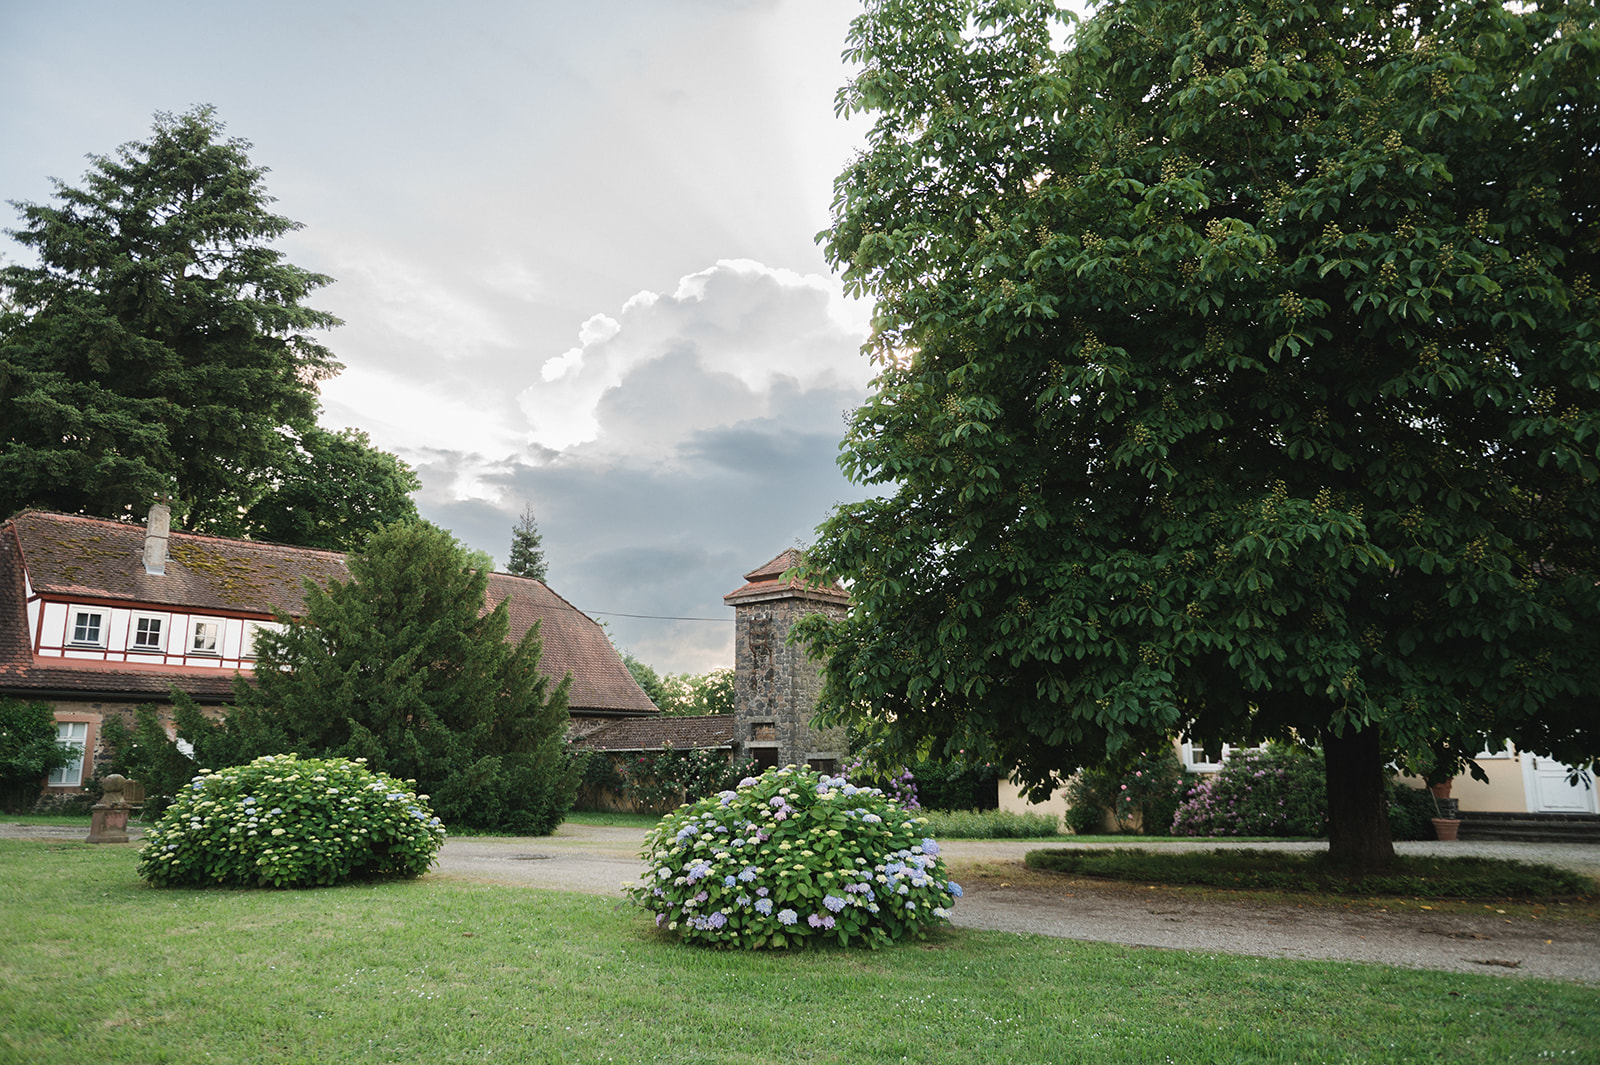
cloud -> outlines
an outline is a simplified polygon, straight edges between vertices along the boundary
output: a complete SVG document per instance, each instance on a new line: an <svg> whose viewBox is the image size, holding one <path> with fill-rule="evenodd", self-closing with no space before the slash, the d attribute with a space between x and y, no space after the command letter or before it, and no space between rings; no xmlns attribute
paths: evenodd
<svg viewBox="0 0 1600 1065"><path fill-rule="evenodd" d="M516 395L534 446L499 458L443 447L415 456L425 486L418 508L469 544L505 560L512 526L526 503L535 509L555 590L607 623L617 643L663 671L699 671L732 664L732 614L720 597L742 583L742 574L797 543L806 543L833 505L864 494L845 480L836 462L844 414L864 400L870 367L858 351L864 332L852 308L840 306L830 282L745 261L728 261L685 276L669 294L641 292L612 315L594 314L580 326L577 346L553 358L527 363L537 377Z"/></svg>
<svg viewBox="0 0 1600 1065"><path fill-rule="evenodd" d="M700 427L769 414L775 389L864 390L869 370L857 352L864 335L858 308L846 305L830 280L742 260L722 260L712 267L682 277L672 293L639 292L624 304L616 318L596 313L579 328L578 345L541 363L540 377L518 393L517 400L528 419L530 440L558 451L586 444L611 454L629 454L644 446L659 454L684 442ZM638 392L646 384L660 396L655 402Z"/></svg>

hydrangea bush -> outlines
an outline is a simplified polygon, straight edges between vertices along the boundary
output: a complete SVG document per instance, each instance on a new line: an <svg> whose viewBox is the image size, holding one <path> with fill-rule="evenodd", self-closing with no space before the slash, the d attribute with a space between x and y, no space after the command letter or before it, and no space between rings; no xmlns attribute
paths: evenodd
<svg viewBox="0 0 1600 1065"><path fill-rule="evenodd" d="M961 886L948 880L936 841L925 836L925 821L875 789L851 785L844 777L825 776L804 767L791 766L742 780L736 790L721 792L667 815L649 835L642 855L649 871L629 892L638 903L655 913L657 925L689 942L725 947L780 948L820 938L875 946L914 935L946 921Z"/></svg>
<svg viewBox="0 0 1600 1065"><path fill-rule="evenodd" d="M429 868L445 838L445 829L410 785L346 759L305 759L289 754L263 757L245 765L203 772L184 787L148 835L140 854L139 875L157 886L208 886L221 885L295 887L331 884L351 879L418 876Z"/></svg>

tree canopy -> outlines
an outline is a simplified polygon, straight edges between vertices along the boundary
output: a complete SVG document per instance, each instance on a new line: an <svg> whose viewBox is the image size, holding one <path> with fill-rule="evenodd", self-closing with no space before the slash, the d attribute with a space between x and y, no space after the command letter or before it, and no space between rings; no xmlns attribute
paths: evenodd
<svg viewBox="0 0 1600 1065"><path fill-rule="evenodd" d="M242 531L240 515L264 498L293 487L308 455L342 460L337 479L364 478L374 466L399 462L350 435L336 448L317 427L318 385L341 367L312 333L340 324L335 316L306 306L303 301L332 278L289 264L271 244L300 225L271 211L264 168L249 161L247 141L223 137L223 125L209 106L178 115L158 114L150 139L123 144L112 156L93 156L81 188L56 180L54 204L16 203L23 226L9 232L36 260L0 268L0 516L30 504L115 518L141 513L153 497L171 496L177 518L189 529L230 534ZM289 519L282 530L327 540L325 522ZM384 518L413 517L409 499L399 498L380 509ZM384 492L407 491L408 469L385 475Z"/></svg>
<svg viewBox="0 0 1600 1065"><path fill-rule="evenodd" d="M197 761L206 766L242 762L269 752L367 759L369 768L414 781L448 824L547 834L558 825L573 801L577 781L564 750L569 678L553 686L538 668L542 648L537 624L517 643L507 642L509 623L505 602L484 613L488 560L468 554L445 532L423 522L385 526L347 560L352 579L321 589L307 582L305 616L258 636L254 686L242 680L236 686L237 703L223 726L212 726L179 699L179 733L195 744Z"/></svg>
<svg viewBox="0 0 1600 1065"><path fill-rule="evenodd" d="M1332 853L1362 865L1392 856L1381 800L1385 759L1432 770L1506 741L1580 765L1594 760L1600 678L1600 345L1594 275L1600 256L1600 43L1592 4L1554 2L1511 8L1493 0L1397 5L1235 0L1197 7L1160 0L1112 0L1054 48L1050 0L881 0L852 25L849 55L863 70L840 94L840 110L875 115L867 151L839 177L826 249L851 292L875 298L875 392L853 416L841 463L855 479L887 494L835 510L807 564L851 581L853 609L839 622L813 617L801 630L827 656L824 722L874 726L895 744L988 750L1044 792L1108 752L1175 734L1235 741L1279 737L1321 743L1328 761Z"/></svg>

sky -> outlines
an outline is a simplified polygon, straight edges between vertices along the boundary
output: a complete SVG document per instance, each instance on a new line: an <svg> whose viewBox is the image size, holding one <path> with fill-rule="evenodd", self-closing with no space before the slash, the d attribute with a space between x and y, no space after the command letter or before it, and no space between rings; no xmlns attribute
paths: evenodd
<svg viewBox="0 0 1600 1065"><path fill-rule="evenodd" d="M732 666L732 611L720 601L753 568L805 542L835 504L867 495L836 467L846 413L865 399L872 369L862 354L870 308L844 299L814 238L828 223L832 181L858 148L866 125L834 117L833 95L850 73L840 58L856 3L837 0L466 0L460 4L283 0L267 5L0 0L0 200L49 202L52 176L77 186L94 155L148 135L154 115L211 103L230 134L250 142L278 211L304 225L277 244L290 262L337 279L305 302L346 322L322 338L346 367L322 389L325 426L359 428L419 471L418 511L504 566L517 516L532 506L556 592L609 627L615 643L664 673ZM0 257L22 257L8 240Z"/></svg>

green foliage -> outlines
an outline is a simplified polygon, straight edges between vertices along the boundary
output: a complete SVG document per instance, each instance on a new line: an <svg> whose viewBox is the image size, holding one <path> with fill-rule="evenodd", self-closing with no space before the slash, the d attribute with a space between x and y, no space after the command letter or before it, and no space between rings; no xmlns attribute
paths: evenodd
<svg viewBox="0 0 1600 1065"><path fill-rule="evenodd" d="M353 579L321 588L307 584L305 618L284 621L284 631L260 635L254 685L236 685L237 705L222 726L207 726L190 714L179 721L203 730L191 738L202 766L218 750L236 758L257 743L326 756L365 758L374 770L419 782L448 823L537 834L552 832L571 805L579 772L562 750L568 720L565 679L553 689L538 668L541 646L536 625L517 645L508 644L505 603L484 614L487 567L465 553L448 534L426 523L403 523L382 528L347 562Z"/></svg>
<svg viewBox="0 0 1600 1065"><path fill-rule="evenodd" d="M421 487L416 473L397 456L374 447L365 431L347 428L334 434L312 425L300 433L259 477L265 492L240 516L236 527L228 527L228 515L218 515L212 522L210 531L346 553L360 549L372 532L383 525L419 520L411 494Z"/></svg>
<svg viewBox="0 0 1600 1065"><path fill-rule="evenodd" d="M410 785L345 759L301 759L294 755L280 755L194 777L147 835L140 852L139 875L157 886L240 886L311 887L358 879L419 876L427 870L445 839L445 829Z"/></svg>
<svg viewBox="0 0 1600 1065"><path fill-rule="evenodd" d="M1174 835L1224 836L1319 836L1325 834L1327 821L1327 783L1320 757L1300 745L1270 744L1263 749L1234 752L1217 772L1205 777L1193 786L1173 816L1171 831Z"/></svg>
<svg viewBox="0 0 1600 1065"><path fill-rule="evenodd" d="M131 730L120 716L106 715L101 726L101 739L111 756L97 767L97 779L115 772L141 783L146 791L143 809L145 817L161 814L195 775L197 763L182 753L168 736L155 707L143 704L134 711L134 726Z"/></svg>
<svg viewBox="0 0 1600 1065"><path fill-rule="evenodd" d="M733 714L735 706L735 674L731 668L718 668L703 674L669 674L661 678L662 703L658 704L664 716Z"/></svg>
<svg viewBox="0 0 1600 1065"><path fill-rule="evenodd" d="M715 669L699 675L685 673L661 675L652 667L636 658L631 652L622 652L622 660L636 681L664 716L684 716L734 713L735 681L733 670L726 668Z"/></svg>
<svg viewBox="0 0 1600 1065"><path fill-rule="evenodd" d="M914 779L917 805L924 810L992 810L998 807L998 783L1004 775L1000 767L992 762L970 761L959 754L955 759L940 761L922 758L910 767Z"/></svg>
<svg viewBox="0 0 1600 1065"><path fill-rule="evenodd" d="M1090 835L1102 832L1108 814L1114 817L1120 831L1164 836L1170 833L1174 813L1191 782L1170 743L1160 743L1152 750L1130 757L1126 754L1105 759L1074 774L1065 785L1067 808L1065 823L1076 835Z"/></svg>
<svg viewBox="0 0 1600 1065"><path fill-rule="evenodd" d="M125 144L112 156L95 156L80 189L55 181L56 205L18 204L24 226L10 233L38 257L38 265L0 268L0 515L31 505L118 518L158 497L173 496L178 521L193 530L339 550L355 548L378 524L414 518L414 471L352 429L333 434L317 427L318 383L341 369L329 351L308 334L340 324L335 316L303 306L302 300L332 279L288 264L271 244L300 225L271 211L262 168L250 162L246 140L227 138L212 108L203 106L181 115L158 114L150 140Z"/></svg>
<svg viewBox="0 0 1600 1065"><path fill-rule="evenodd" d="M1436 836L1431 820L1439 815L1433 796L1427 789L1415 788L1395 783L1390 793L1388 816L1394 840L1434 840Z"/></svg>
<svg viewBox="0 0 1600 1065"><path fill-rule="evenodd" d="M709 797L669 815L648 835L642 856L649 869L629 893L642 906L656 914L656 924L687 942L723 947L780 948L819 938L875 946L922 934L945 919L961 888L947 880L936 842L925 837L924 822L874 789L864 789L793 765L741 781L738 789Z"/></svg>
<svg viewBox="0 0 1600 1065"><path fill-rule="evenodd" d="M1100 5L1063 51L1051 46L1052 0L883 0L854 22L847 55L862 71L839 95L839 110L875 116L866 151L839 176L826 250L852 294L875 297L875 392L853 416L841 463L853 478L888 494L837 508L806 558L808 574L849 579L854 606L845 620L809 619L796 631L827 660L822 725L876 722L908 750L993 744L995 756L1043 792L1066 770L1172 735L1321 739L1335 769L1334 850L1364 863L1393 856L1382 822L1382 766L1437 750L1473 751L1508 740L1578 766L1594 761L1600 672L1600 294L1600 179L1594 168L1600 121L1587 89L1600 77L1600 27L1588 2L1395 5L1117 0Z"/></svg>
<svg viewBox="0 0 1600 1065"><path fill-rule="evenodd" d="M922 815L925 821L924 829L932 837L950 839L988 839L1045 838L1057 836L1060 830L1059 820L1052 816L1036 813L1020 813L995 809L925 810Z"/></svg>
<svg viewBox="0 0 1600 1065"><path fill-rule="evenodd" d="M57 741L57 730L52 707L46 702L30 702L0 697L0 807L11 813L31 808L37 799L45 777L54 770L71 764L76 756L74 749Z"/></svg>
<svg viewBox="0 0 1600 1065"><path fill-rule="evenodd" d="M1381 874L1349 875L1348 867L1329 861L1327 854L1294 854L1225 848L1207 852L1174 852L1118 848L1106 850L1053 849L1028 852L1024 861L1031 868L1081 875L1166 884L1191 884L1233 889L1306 892L1345 895L1392 895L1437 898L1546 898L1562 896L1593 896L1597 889L1595 878L1554 866L1480 857L1406 857Z"/></svg>
<svg viewBox="0 0 1600 1065"><path fill-rule="evenodd" d="M709 795L730 789L758 768L752 758L735 763L722 751L693 749L678 751L669 745L663 750L637 753L609 760L618 779L618 791L629 798L638 811L661 813L685 803L694 803Z"/></svg>
<svg viewBox="0 0 1600 1065"><path fill-rule="evenodd" d="M511 548L506 570L510 574L543 582L547 580L547 566L542 546L542 537L538 530L531 505L525 507L520 519L513 528Z"/></svg>

